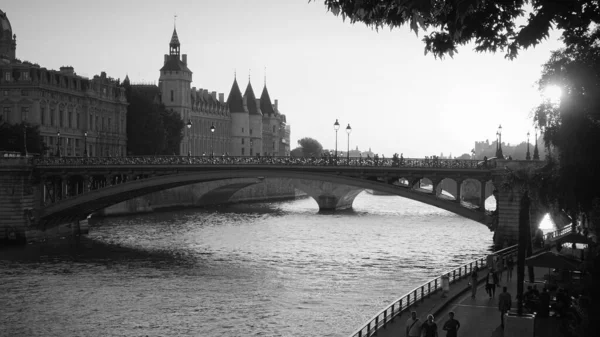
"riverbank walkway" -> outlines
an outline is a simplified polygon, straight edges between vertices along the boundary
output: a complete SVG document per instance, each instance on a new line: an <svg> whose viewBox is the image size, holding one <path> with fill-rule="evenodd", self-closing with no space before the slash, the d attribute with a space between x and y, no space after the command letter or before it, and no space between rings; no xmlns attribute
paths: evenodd
<svg viewBox="0 0 600 337"><path fill-rule="evenodd" d="M446 332L442 330L443 324L448 318L448 312L453 311L456 319L460 322L461 326L458 333L458 337L505 337L500 326L500 313L498 307L498 296L502 291L502 287L507 286L512 298L512 308L516 309L517 278L515 265L511 282L506 281L506 271L504 271L500 283L500 287L496 289L495 297L490 299L485 290L485 270L481 272L476 297L472 299L469 284L470 277L464 278L451 285L449 295L445 298L441 298L441 292L436 292L416 305L411 306L409 310L396 317L383 328L378 330L375 336L380 337L406 337L406 322L410 316L410 311L416 311L420 322L425 322L428 314L434 315L440 337L446 336ZM536 318L535 325L535 337L559 337L558 321L554 318ZM543 268L534 268L535 282L541 282L548 270ZM525 289L530 283L524 282ZM528 278L526 269L525 277Z"/></svg>

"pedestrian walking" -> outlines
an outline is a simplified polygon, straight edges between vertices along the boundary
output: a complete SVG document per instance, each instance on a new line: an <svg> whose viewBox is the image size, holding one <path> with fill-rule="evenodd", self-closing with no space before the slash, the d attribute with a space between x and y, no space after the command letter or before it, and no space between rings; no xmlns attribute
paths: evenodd
<svg viewBox="0 0 600 337"><path fill-rule="evenodd" d="M457 333L460 327L460 322L454 318L455 313L451 311L448 315L449 319L444 323L443 328L446 332L446 337L457 337Z"/></svg>
<svg viewBox="0 0 600 337"><path fill-rule="evenodd" d="M514 265L514 261L512 255L509 255L507 259L507 283L512 280L512 276Z"/></svg>
<svg viewBox="0 0 600 337"><path fill-rule="evenodd" d="M501 327L504 328L504 316L507 311L511 309L512 302L510 293L508 293L507 288L508 287L503 287L503 292L499 295L498 306L501 313Z"/></svg>
<svg viewBox="0 0 600 337"><path fill-rule="evenodd" d="M478 268L479 267L475 266L471 274L471 279L470 284L471 282L471 288L472 294L471 298L474 299L476 295L477 290L478 272Z"/></svg>
<svg viewBox="0 0 600 337"><path fill-rule="evenodd" d="M496 285L493 280L493 270L490 270L486 276L485 290L490 299L492 298L492 290L495 289Z"/></svg>
<svg viewBox="0 0 600 337"><path fill-rule="evenodd" d="M497 273L493 270L492 271L492 279L493 285L491 289L492 297L495 297L496 288L497 288L500 286L499 281L499 277Z"/></svg>
<svg viewBox="0 0 600 337"><path fill-rule="evenodd" d="M411 317L407 320L406 325L406 336L409 337L420 337L421 335L421 327L417 324L419 320L416 311L412 311L411 313Z"/></svg>
<svg viewBox="0 0 600 337"><path fill-rule="evenodd" d="M503 267L504 263L503 262L504 257L500 256L498 256L494 267L497 274L500 280L502 277Z"/></svg>
<svg viewBox="0 0 600 337"><path fill-rule="evenodd" d="M430 314L427 317L427 321L421 325L421 336L424 337L438 337L437 325L434 321L434 316Z"/></svg>

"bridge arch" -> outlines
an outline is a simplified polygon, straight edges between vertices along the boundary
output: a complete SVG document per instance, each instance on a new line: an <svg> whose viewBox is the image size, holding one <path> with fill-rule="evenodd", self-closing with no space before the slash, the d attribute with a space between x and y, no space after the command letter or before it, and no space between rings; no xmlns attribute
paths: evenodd
<svg viewBox="0 0 600 337"><path fill-rule="evenodd" d="M371 189L392 194L422 202L440 208L481 223L487 224L491 219L484 212L466 208L455 201L441 199L433 195L413 190L409 188L379 181L341 175L333 175L329 173L311 172L299 170L288 170L282 171L263 169L240 169L238 170L217 170L197 172L184 172L158 176L126 182L85 193L74 198L67 199L47 206L40 211L39 218L43 221L50 221L61 218L84 218L95 211L123 201L154 192L175 187L204 182L236 178L284 178L312 180L350 186L361 189Z"/></svg>

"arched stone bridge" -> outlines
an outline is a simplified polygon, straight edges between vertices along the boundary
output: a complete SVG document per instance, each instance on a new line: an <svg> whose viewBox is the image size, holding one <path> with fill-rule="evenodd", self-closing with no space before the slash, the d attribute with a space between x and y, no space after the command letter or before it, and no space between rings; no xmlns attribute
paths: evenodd
<svg viewBox="0 0 600 337"><path fill-rule="evenodd" d="M33 211L36 222L45 229L56 224L83 219L95 211L135 197L170 188L196 183L238 178L252 178L258 182L265 178L291 178L295 186L304 191L316 200L321 210L331 210L351 207L354 197L364 189L371 189L396 195L429 204L490 226L494 220L492 213L485 211L485 200L493 191L485 185L491 180L495 162L484 162L473 160L422 159L399 158L378 160L350 158L352 159L269 157L195 157L168 156L164 157L110 157L104 158L58 157L34 159L33 171L38 180L39 207ZM461 200L461 186L468 181L479 184L480 198L475 204ZM251 183L237 183L237 185L216 189L213 194L223 199L223 193L230 195ZM202 198L212 198L210 192ZM442 186L455 187L442 189Z"/></svg>

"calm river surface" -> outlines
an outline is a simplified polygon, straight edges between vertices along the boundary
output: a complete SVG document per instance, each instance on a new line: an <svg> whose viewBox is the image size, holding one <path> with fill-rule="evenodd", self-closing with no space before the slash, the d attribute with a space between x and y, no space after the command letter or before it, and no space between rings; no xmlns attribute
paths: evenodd
<svg viewBox="0 0 600 337"><path fill-rule="evenodd" d="M469 261L489 251L492 244L492 233L484 226L439 209L395 196L374 196L364 192L355 199L353 212L331 215L317 214L317 204L311 198L287 202L253 204L201 210L189 210L101 219L92 224L89 236L75 247L66 240L58 247L50 244L0 251L0 336L347 336L390 302L444 271Z"/></svg>

